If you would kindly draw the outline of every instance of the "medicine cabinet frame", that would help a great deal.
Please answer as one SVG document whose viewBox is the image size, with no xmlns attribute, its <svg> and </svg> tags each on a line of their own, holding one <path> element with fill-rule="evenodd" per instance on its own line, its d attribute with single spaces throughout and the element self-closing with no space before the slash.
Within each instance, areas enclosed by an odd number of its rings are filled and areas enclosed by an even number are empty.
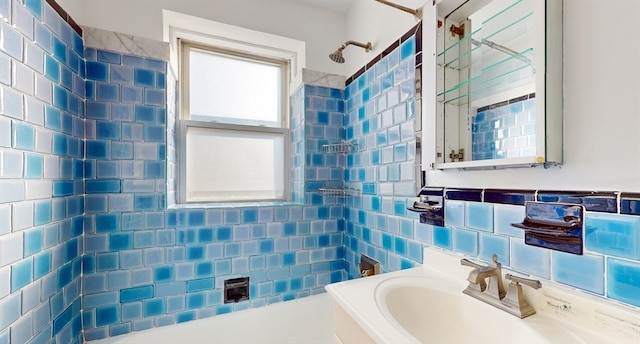
<svg viewBox="0 0 640 344">
<path fill-rule="evenodd" d="M 471 14 L 494 0 L 436 0 L 424 6 L 423 33 L 425 48 L 423 68 L 422 147 L 422 170 L 469 169 L 490 169 L 514 167 L 528 167 L 557 165 L 562 163 L 562 138 L 563 108 L 562 91 L 563 85 L 562 0 L 526 0 L 533 2 L 532 20 L 533 30 L 532 63 L 535 85 L 520 88 L 519 92 L 533 98 L 535 105 L 535 155 L 518 157 L 504 157 L 479 160 L 469 160 L 472 153 L 463 149 L 471 146 L 472 117 L 477 109 L 468 101 L 467 109 L 460 111 L 453 120 L 457 124 L 445 128 L 445 103 L 451 106 L 443 96 L 447 91 L 446 86 L 454 88 L 469 82 L 458 80 L 446 80 L 442 60 L 444 35 L 453 35 L 461 26 L 453 27 L 448 16 L 457 10 L 453 22 L 465 22 L 459 15 L 461 7 Z M 493 44 L 474 40 L 469 24 L 461 36 L 467 35 L 467 45 Z M 494 104 L 504 104 L 513 98 L 493 99 Z M 456 157 L 461 147 L 466 156 L 460 161 Z M 505 54 L 517 59 L 516 52 L 512 51 Z M 469 135 L 465 138 L 460 141 L 460 135 Z M 515 92 L 500 92 L 503 95 Z M 523 0 L 513 0 L 513 4 Z"/>
</svg>

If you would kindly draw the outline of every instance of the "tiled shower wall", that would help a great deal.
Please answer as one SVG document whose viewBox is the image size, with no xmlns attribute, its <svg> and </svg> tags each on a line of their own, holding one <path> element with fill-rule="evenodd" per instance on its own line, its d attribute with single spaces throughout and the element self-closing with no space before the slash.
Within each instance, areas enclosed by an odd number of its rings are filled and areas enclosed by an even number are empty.
<svg viewBox="0 0 640 344">
<path fill-rule="evenodd" d="M 0 343 L 78 343 L 82 341 L 80 312 L 82 239 L 84 206 L 83 176 L 84 172 L 84 50 L 82 37 L 47 4 L 39 0 L 14 1 L 0 1 L 0 44 Z"/>
<path fill-rule="evenodd" d="M 167 76 L 167 64 L 163 61 L 97 49 L 87 48 L 87 149 L 86 212 L 82 315 L 86 341 L 270 304 L 322 292 L 324 285 L 345 279 L 343 259 L 343 206 L 337 199 L 323 199 L 314 188 L 314 181 L 340 164 L 334 159 L 314 156 L 312 147 L 341 136 L 343 94 L 341 90 L 310 86 L 301 87 L 292 97 L 291 133 L 292 141 L 293 198 L 297 204 L 204 208 L 200 206 L 183 207 L 173 204 L 176 153 L 174 133 L 176 120 L 173 106 L 165 106 L 165 94 L 175 95 L 172 75 Z M 223 304 L 223 280 L 242 276 L 250 277 L 250 300 L 232 304 Z M 168 177 L 165 177 L 165 161 L 169 162 Z"/>
<path fill-rule="evenodd" d="M 609 198 L 604 201 L 586 191 L 584 199 L 561 195 L 573 192 L 554 191 L 560 197 L 544 197 L 543 201 L 585 204 L 587 211 L 585 217 L 585 255 L 576 255 L 525 245 L 523 231 L 510 225 L 522 221 L 525 215 L 524 201 L 516 204 L 491 200 L 483 200 L 479 190 L 473 199 L 460 199 L 447 192 L 445 199 L 445 227 L 419 223 L 416 214 L 406 209 L 416 200 L 414 182 L 415 147 L 414 118 L 415 81 L 413 77 L 416 51 L 412 50 L 413 39 L 409 39 L 387 56 L 367 66 L 367 70 L 352 80 L 345 90 L 346 110 L 346 139 L 358 141 L 358 150 L 347 156 L 346 180 L 348 185 L 363 189 L 362 197 L 348 199 L 345 209 L 345 256 L 349 278 L 357 278 L 361 253 L 380 261 L 384 271 L 398 270 L 422 262 L 422 246 L 433 246 L 490 262 L 495 252 L 504 266 L 535 277 L 574 287 L 587 293 L 633 306 L 640 307 L 640 253 L 640 194 L 624 194 L 620 206 L 616 206 L 620 192 L 607 192 Z M 510 108 L 515 116 L 500 123 L 520 125 L 519 132 L 524 134 L 527 121 L 532 117 L 526 100 Z M 604 212 L 592 208 L 605 201 L 615 205 Z M 507 195 L 514 190 L 503 190 Z"/>
</svg>

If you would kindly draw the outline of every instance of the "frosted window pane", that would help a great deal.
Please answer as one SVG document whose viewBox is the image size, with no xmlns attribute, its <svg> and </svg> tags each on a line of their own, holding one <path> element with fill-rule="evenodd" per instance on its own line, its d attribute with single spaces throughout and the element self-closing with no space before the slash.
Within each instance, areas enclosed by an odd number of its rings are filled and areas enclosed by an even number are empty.
<svg viewBox="0 0 640 344">
<path fill-rule="evenodd" d="M 186 169 L 187 198 L 187 202 L 212 201 L 277 200 L 284 200 L 284 133 L 268 133 L 202 128 L 188 128 L 186 142 L 187 146 Z"/>
<path fill-rule="evenodd" d="M 281 66 L 236 58 L 229 56 L 191 49 L 189 56 L 189 103 L 191 119 L 201 121 L 218 121 L 224 123 L 252 125 L 263 125 L 273 127 L 280 127 L 281 110 Z"/>
</svg>

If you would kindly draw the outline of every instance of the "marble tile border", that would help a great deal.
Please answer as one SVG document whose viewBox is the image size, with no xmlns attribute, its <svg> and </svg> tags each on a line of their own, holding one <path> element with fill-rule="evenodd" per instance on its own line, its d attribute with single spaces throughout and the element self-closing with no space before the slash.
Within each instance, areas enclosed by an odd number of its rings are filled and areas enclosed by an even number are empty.
<svg viewBox="0 0 640 344">
<path fill-rule="evenodd" d="M 345 77 L 340 75 L 329 74 L 322 72 L 314 71 L 304 68 L 302 70 L 302 80 L 304 85 L 317 86 L 332 88 L 340 89 L 344 89 L 345 85 Z"/>
<path fill-rule="evenodd" d="M 169 43 L 146 38 L 138 37 L 132 35 L 103 30 L 91 27 L 83 27 L 84 33 L 85 47 L 111 51 L 126 54 L 134 55 L 139 57 L 152 58 L 168 61 L 170 57 L 170 50 Z"/>
</svg>

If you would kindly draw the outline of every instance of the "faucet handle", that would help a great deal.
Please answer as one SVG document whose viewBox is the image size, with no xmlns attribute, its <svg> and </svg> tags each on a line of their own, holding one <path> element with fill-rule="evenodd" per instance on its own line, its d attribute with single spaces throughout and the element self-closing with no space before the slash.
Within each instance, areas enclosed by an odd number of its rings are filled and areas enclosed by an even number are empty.
<svg viewBox="0 0 640 344">
<path fill-rule="evenodd" d="M 468 266 L 476 269 L 484 267 L 484 266 L 473 262 L 466 258 L 464 258 L 460 260 L 461 265 L 466 266 Z"/>
<path fill-rule="evenodd" d="M 542 286 L 541 282 L 538 280 L 529 279 L 512 275 L 513 274 L 505 274 L 505 278 L 514 282 L 517 284 L 520 283 L 528 286 L 532 288 L 537 289 L 541 288 Z"/>
</svg>

